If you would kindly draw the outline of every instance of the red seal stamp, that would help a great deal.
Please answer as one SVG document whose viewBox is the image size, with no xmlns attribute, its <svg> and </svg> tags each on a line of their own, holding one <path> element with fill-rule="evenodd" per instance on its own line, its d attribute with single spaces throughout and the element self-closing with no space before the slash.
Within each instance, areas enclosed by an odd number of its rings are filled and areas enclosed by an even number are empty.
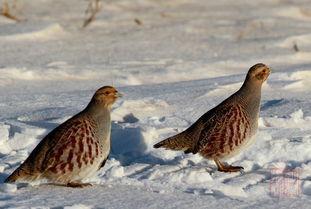
<svg viewBox="0 0 311 209">
<path fill-rule="evenodd" d="M 271 178 L 269 188 L 269 192 L 271 196 L 281 198 L 292 198 L 297 197 L 301 195 L 301 182 L 300 177 L 301 169 L 299 168 L 294 169 L 282 168 L 277 168 L 273 167 L 275 168 L 270 168 L 271 174 Z"/>
</svg>

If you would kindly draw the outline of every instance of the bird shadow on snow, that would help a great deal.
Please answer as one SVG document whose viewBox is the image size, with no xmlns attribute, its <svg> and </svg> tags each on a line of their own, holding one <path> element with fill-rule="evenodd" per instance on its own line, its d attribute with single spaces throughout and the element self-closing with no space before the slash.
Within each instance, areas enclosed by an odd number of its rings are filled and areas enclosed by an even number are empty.
<svg viewBox="0 0 311 209">
<path fill-rule="evenodd" d="M 9 175 L 4 173 L 0 173 L 0 181 L 1 183 L 5 181 L 5 180 Z"/>
<path fill-rule="evenodd" d="M 114 158 L 119 161 L 124 165 L 127 165 L 131 163 L 136 159 L 143 155 L 144 151 L 147 148 L 143 142 L 142 139 L 143 138 L 140 127 L 134 127 L 130 126 L 126 127 L 121 125 L 117 123 L 112 123 L 111 136 L 111 150 L 110 157 Z"/>
<path fill-rule="evenodd" d="M 144 135 L 145 130 L 137 123 L 140 120 L 131 113 L 124 116 L 122 121 L 112 122 L 111 135 L 111 149 L 110 158 L 113 158 L 119 161 L 121 165 L 125 166 L 136 163 L 147 164 L 151 165 L 151 166 L 159 164 L 177 164 L 179 156 L 171 160 L 165 160 L 161 158 L 155 156 L 150 153 L 149 150 L 152 143 L 148 137 L 148 133 Z"/>
<path fill-rule="evenodd" d="M 275 106 L 279 106 L 289 103 L 289 101 L 284 99 L 276 99 L 274 100 L 269 100 L 264 102 L 261 106 L 261 111 L 263 111 Z"/>
<path fill-rule="evenodd" d="M 112 123 L 111 138 L 111 150 L 110 157 L 114 158 L 119 161 L 123 165 L 129 165 L 135 163 L 157 164 L 162 163 L 163 160 L 152 155 L 147 152 L 147 146 L 144 137 L 142 133 L 142 128 L 138 126 L 129 126 L 128 124 L 124 124 Z"/>
</svg>

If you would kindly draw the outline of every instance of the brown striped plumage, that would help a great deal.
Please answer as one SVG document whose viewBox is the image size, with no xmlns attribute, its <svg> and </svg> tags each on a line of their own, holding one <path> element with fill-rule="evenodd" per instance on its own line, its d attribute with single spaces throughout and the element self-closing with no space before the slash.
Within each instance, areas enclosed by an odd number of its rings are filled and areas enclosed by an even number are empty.
<svg viewBox="0 0 311 209">
<path fill-rule="evenodd" d="M 22 165 L 18 168 L 7 178 L 5 182 L 26 181 L 31 181 L 42 178 L 47 179 L 53 183 L 71 186 L 84 186 L 81 182 L 84 178 L 93 174 L 101 167 L 108 157 L 110 150 L 110 129 L 111 125 L 110 118 L 110 112 L 111 106 L 120 95 L 113 87 L 106 86 L 97 90 L 88 106 L 81 112 L 71 118 L 56 128 L 43 139 L 32 152 Z"/>
<path fill-rule="evenodd" d="M 205 136 L 201 136 L 203 140 L 199 140 L 198 144 L 201 155 L 208 158 L 225 158 L 229 156 L 232 151 L 242 145 L 245 139 L 250 136 L 251 130 L 250 124 L 247 114 L 240 105 L 237 104 L 233 105 L 229 105 L 222 110 L 224 112 L 223 116 L 217 119 L 220 125 L 216 126 L 211 130 L 206 133 L 202 131 Z M 205 145 L 208 144 L 208 146 Z"/>
<path fill-rule="evenodd" d="M 164 140 L 154 145 L 155 149 L 161 147 L 173 150 L 183 150 L 187 153 L 200 153 L 203 157 L 214 160 L 217 165 L 219 171 L 230 172 L 242 170 L 242 167 L 236 166 L 236 167 L 223 164 L 220 159 L 228 158 L 236 154 L 245 147 L 250 144 L 251 140 L 256 132 L 257 128 L 262 83 L 266 80 L 270 73 L 270 69 L 265 65 L 260 63 L 251 67 L 241 88 L 235 93 L 225 100 L 220 104 L 206 113 L 187 129 L 181 133 Z"/>
</svg>

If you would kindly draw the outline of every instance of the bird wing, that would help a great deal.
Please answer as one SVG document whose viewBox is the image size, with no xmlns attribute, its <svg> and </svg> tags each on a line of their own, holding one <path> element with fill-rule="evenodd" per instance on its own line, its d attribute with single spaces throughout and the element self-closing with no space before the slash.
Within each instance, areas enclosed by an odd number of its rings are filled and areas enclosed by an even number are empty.
<svg viewBox="0 0 311 209">
<path fill-rule="evenodd" d="M 72 120 L 67 121 L 52 132 L 45 138 L 48 138 L 48 148 L 45 153 L 45 157 L 42 163 L 41 171 L 45 171 L 48 169 L 55 169 L 58 167 L 61 169 L 68 165 L 69 169 L 74 166 L 71 162 L 73 159 L 74 154 L 79 153 L 77 159 L 78 164 L 81 164 L 82 160 L 86 161 L 88 157 L 92 158 L 96 154 L 98 154 L 98 149 L 94 150 L 91 148 L 90 144 L 95 135 L 92 127 L 87 117 L 81 117 L 77 118 L 73 118 Z M 86 156 L 86 149 L 89 152 Z M 84 146 L 86 142 L 88 145 Z"/>
<path fill-rule="evenodd" d="M 65 144 L 68 144 L 70 136 L 76 136 L 76 129 L 80 127 L 82 123 L 77 116 L 74 116 L 56 128 L 40 141 L 40 142 L 30 154 L 26 160 L 8 177 L 7 181 L 13 182 L 20 178 L 24 179 L 34 179 L 39 176 L 48 168 L 54 165 L 56 162 L 55 158 L 52 157 L 52 153 L 59 149 L 59 147 Z"/>
<path fill-rule="evenodd" d="M 200 151 L 202 149 L 207 145 L 215 143 L 219 143 L 220 140 L 225 137 L 224 133 L 226 132 L 225 129 L 228 128 L 228 121 L 232 120 L 234 116 L 235 117 L 236 117 L 236 113 L 240 110 L 240 106 L 239 106 L 235 104 L 226 104 L 215 107 L 214 109 L 213 109 L 209 111 L 204 115 L 198 121 L 200 125 L 199 130 L 200 133 L 194 146 L 193 151 L 196 153 Z"/>
</svg>

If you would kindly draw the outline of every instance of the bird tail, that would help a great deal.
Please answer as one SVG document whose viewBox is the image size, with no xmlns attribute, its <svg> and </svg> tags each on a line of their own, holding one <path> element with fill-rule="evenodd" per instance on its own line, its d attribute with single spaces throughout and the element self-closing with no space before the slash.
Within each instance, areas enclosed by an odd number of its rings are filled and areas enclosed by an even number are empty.
<svg viewBox="0 0 311 209">
<path fill-rule="evenodd" d="M 172 150 L 186 150 L 190 148 L 191 147 L 191 143 L 189 146 L 189 142 L 184 138 L 182 133 L 181 133 L 174 136 L 168 138 L 158 143 L 153 146 L 155 148 L 164 148 Z"/>
<path fill-rule="evenodd" d="M 26 171 L 28 170 L 24 168 L 22 164 L 21 166 L 16 169 L 10 176 L 8 176 L 4 182 L 5 183 L 13 183 L 17 181 L 31 181 L 37 178 L 39 176 L 37 175 L 29 174 L 31 173 Z"/>
<path fill-rule="evenodd" d="M 4 183 L 13 183 L 17 181 L 20 177 L 20 175 L 19 168 L 15 170 L 10 176 L 5 179 Z"/>
</svg>

